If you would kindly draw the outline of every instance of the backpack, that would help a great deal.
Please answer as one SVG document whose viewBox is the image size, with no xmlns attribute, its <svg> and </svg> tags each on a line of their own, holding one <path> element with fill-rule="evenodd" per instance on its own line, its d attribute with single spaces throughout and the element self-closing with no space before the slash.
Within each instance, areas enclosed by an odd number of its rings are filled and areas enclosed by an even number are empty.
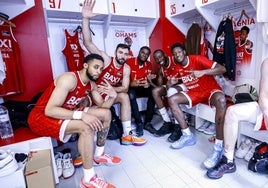
<svg viewBox="0 0 268 188">
<path fill-rule="evenodd" d="M 232 97 L 232 101 L 236 104 L 238 103 L 249 102 L 257 101 L 258 99 L 258 93 L 256 89 L 256 88 L 251 85 L 247 83 L 248 84 L 243 84 L 235 87 L 234 89 L 234 93 Z"/>
<path fill-rule="evenodd" d="M 27 120 L 29 115 L 31 111 L 35 105 L 37 101 L 40 97 L 42 93 L 43 92 L 40 92 L 33 96 L 31 100 L 29 101 L 21 101 L 11 100 L 3 103 L 2 105 L 6 107 L 8 110 L 10 120 L 13 130 L 15 130 L 19 128 L 20 127 L 27 127 L 28 125 Z"/>
<path fill-rule="evenodd" d="M 107 139 L 112 140 L 120 139 L 123 133 L 123 128 L 122 123 L 120 119 L 117 115 L 115 111 L 115 109 L 113 106 L 109 109 L 111 110 L 112 118 L 110 125 L 110 127 L 107 137 Z"/>
<path fill-rule="evenodd" d="M 253 155 L 248 164 L 248 168 L 250 171 L 257 172 L 263 174 L 268 174 L 268 144 L 266 142 L 262 142 L 262 143 L 258 145 L 255 149 L 255 151 Z"/>
</svg>

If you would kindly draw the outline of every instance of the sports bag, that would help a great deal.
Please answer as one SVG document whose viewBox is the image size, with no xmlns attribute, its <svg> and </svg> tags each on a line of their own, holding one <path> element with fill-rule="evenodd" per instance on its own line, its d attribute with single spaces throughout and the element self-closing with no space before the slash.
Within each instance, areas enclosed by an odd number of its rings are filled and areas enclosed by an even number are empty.
<svg viewBox="0 0 268 188">
<path fill-rule="evenodd" d="M 235 104 L 239 103 L 248 102 L 257 101 L 258 99 L 258 93 L 256 89 L 256 88 L 251 85 L 247 83 L 235 87 L 233 97 L 232 95 L 232 100 Z"/>
<path fill-rule="evenodd" d="M 262 143 L 258 145 L 255 149 L 255 151 L 253 155 L 248 164 L 248 168 L 250 171 L 257 172 L 263 174 L 268 174 L 268 144 L 266 142 L 262 142 Z"/>
</svg>

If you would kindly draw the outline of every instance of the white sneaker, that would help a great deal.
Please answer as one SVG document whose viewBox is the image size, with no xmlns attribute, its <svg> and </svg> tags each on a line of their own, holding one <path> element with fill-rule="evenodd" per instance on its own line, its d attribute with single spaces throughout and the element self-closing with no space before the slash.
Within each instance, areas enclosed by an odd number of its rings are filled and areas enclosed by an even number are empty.
<svg viewBox="0 0 268 188">
<path fill-rule="evenodd" d="M 6 151 L 2 150 L 0 150 L 0 177 L 6 176 L 13 173 L 18 169 L 18 165 L 16 160 L 14 158 L 11 153 L 7 153 Z"/>
<path fill-rule="evenodd" d="M 252 145 L 252 141 L 248 138 L 247 138 L 243 141 L 242 142 L 239 148 L 236 150 L 235 155 L 236 157 L 241 159 L 244 158 L 246 154 L 247 154 L 250 149 Z"/>
<path fill-rule="evenodd" d="M 244 158 L 248 163 L 251 158 L 252 158 L 255 151 L 255 148 L 261 143 L 257 142 L 254 142 L 256 143 L 253 143 L 250 149 L 247 153 Z"/>
<path fill-rule="evenodd" d="M 58 178 L 60 178 L 62 176 L 63 172 L 63 154 L 61 152 L 57 152 L 54 157 L 55 157 L 55 159 L 57 171 Z"/>
<path fill-rule="evenodd" d="M 74 174 L 75 170 L 73 163 L 72 158 L 70 153 L 65 153 L 63 156 L 63 176 L 65 179 L 69 178 Z"/>
</svg>

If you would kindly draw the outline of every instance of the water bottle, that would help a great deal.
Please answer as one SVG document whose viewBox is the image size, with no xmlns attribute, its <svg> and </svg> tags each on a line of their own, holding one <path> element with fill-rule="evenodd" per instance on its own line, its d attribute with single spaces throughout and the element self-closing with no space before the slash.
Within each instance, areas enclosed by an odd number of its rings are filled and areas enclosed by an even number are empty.
<svg viewBox="0 0 268 188">
<path fill-rule="evenodd" d="M 1 105 L 0 106 L 0 129 L 1 139 L 6 139 L 14 136 L 13 131 L 13 130 L 10 120 L 7 108 Z"/>
</svg>

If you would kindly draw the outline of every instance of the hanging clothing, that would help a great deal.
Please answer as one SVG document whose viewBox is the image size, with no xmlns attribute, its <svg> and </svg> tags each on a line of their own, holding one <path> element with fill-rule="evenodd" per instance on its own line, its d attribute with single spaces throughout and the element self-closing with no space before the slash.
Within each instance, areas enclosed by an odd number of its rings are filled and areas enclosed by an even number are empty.
<svg viewBox="0 0 268 188">
<path fill-rule="evenodd" d="M 188 55 L 199 55 L 200 53 L 200 48 L 201 34 L 201 30 L 200 26 L 196 23 L 193 23 L 189 29 L 187 33 L 185 44 L 186 51 Z"/>
<path fill-rule="evenodd" d="M 66 58 L 67 68 L 68 66 L 68 71 L 77 71 L 83 68 L 83 64 L 85 53 L 81 46 L 79 42 L 78 31 L 76 31 L 74 35 L 70 35 L 67 29 L 64 30 L 65 34 L 66 43 L 64 48 L 62 51 Z"/>
<path fill-rule="evenodd" d="M 1 85 L 6 77 L 5 69 L 5 65 L 3 60 L 1 50 L 0 53 L 0 83 Z"/>
<path fill-rule="evenodd" d="M 216 35 L 214 46 L 213 56 L 213 60 L 224 66 L 226 69 L 226 73 L 223 75 L 225 76 L 231 80 L 235 80 L 235 76 L 236 56 L 236 47 L 232 22 L 229 18 L 225 18 L 227 19 L 221 21 L 218 28 Z"/>
<path fill-rule="evenodd" d="M 1 53 L 4 64 L 5 77 L 6 76 L 0 85 L 0 96 L 2 97 L 20 93 L 22 93 L 24 88 L 23 81 L 22 72 L 19 60 L 20 55 L 20 51 L 18 43 L 13 34 L 11 25 L 7 25 L 3 24 L 4 25 L 0 25 L 0 49 Z"/>
</svg>

